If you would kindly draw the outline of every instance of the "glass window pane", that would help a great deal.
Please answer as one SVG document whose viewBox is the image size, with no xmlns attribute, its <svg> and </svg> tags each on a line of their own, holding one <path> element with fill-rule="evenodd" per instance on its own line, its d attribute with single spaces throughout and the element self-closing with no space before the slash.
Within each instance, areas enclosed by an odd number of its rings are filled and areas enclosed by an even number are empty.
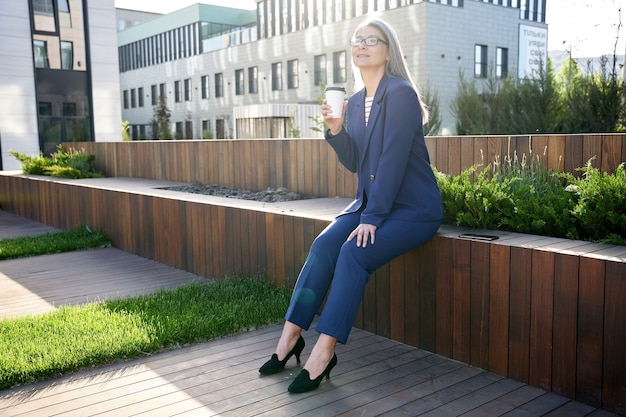
<svg viewBox="0 0 626 417">
<path fill-rule="evenodd" d="M 58 0 L 58 4 L 59 12 L 62 12 L 69 13 L 69 7 L 68 0 Z"/>
<path fill-rule="evenodd" d="M 61 41 L 60 45 L 61 49 L 61 68 L 67 70 L 73 70 L 73 46 L 72 42 Z"/>
<path fill-rule="evenodd" d="M 38 68 L 49 68 L 49 63 L 47 49 L 47 42 L 39 40 L 34 40 L 33 43 L 34 47 L 35 67 Z"/>
</svg>

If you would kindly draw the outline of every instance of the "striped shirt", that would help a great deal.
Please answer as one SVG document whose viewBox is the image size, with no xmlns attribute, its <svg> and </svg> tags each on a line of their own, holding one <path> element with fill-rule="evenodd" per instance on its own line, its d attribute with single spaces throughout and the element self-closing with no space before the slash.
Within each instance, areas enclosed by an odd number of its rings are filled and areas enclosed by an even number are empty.
<svg viewBox="0 0 626 417">
<path fill-rule="evenodd" d="M 365 97 L 365 125 L 367 126 L 371 109 L 374 96 L 371 97 Z"/>
</svg>

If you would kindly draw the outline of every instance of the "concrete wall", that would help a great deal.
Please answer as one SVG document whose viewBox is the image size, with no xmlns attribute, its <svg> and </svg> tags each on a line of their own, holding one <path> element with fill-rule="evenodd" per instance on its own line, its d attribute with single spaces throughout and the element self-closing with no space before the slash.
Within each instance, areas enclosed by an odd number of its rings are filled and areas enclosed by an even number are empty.
<svg viewBox="0 0 626 417">
<path fill-rule="evenodd" d="M 2 165 L 3 170 L 15 170 L 20 169 L 20 163 L 8 152 L 15 151 L 32 155 L 37 155 L 39 151 L 37 120 L 37 103 L 35 91 L 33 60 L 33 46 L 31 35 L 28 2 L 24 1 L 3 2 L 0 17 L 0 137 Z"/>
</svg>

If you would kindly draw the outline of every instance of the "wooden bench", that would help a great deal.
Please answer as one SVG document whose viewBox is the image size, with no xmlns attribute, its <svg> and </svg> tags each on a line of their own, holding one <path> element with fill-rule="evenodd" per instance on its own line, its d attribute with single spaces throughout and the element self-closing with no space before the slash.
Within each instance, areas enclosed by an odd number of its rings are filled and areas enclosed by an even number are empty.
<svg viewBox="0 0 626 417">
<path fill-rule="evenodd" d="M 466 229 L 444 226 L 427 244 L 394 260 L 376 272 L 366 291 L 355 326 L 366 330 L 610 411 L 626 415 L 626 333 L 623 326 L 626 313 L 626 247 L 494 231 L 500 238 L 492 242 L 474 241 L 458 237 Z M 272 204 L 180 193 L 158 189 L 174 183 L 133 178 L 112 178 L 81 180 L 64 180 L 0 172 L 0 205 L 3 210 L 62 229 L 84 224 L 105 231 L 117 248 L 205 277 L 218 278 L 237 273 L 248 275 L 264 274 L 281 285 L 293 285 L 311 242 L 346 203 L 348 199 L 328 198 L 288 203 Z"/>
</svg>

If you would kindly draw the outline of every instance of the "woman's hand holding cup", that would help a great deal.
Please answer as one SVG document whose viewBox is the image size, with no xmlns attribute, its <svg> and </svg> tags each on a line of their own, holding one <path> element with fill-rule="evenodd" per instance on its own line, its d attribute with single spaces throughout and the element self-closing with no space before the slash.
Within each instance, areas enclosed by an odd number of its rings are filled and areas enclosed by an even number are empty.
<svg viewBox="0 0 626 417">
<path fill-rule="evenodd" d="M 336 135 L 342 130 L 345 110 L 347 102 L 345 100 L 345 89 L 342 87 L 328 87 L 325 92 L 326 96 L 321 109 L 325 124 L 329 128 L 331 135 Z"/>
</svg>

